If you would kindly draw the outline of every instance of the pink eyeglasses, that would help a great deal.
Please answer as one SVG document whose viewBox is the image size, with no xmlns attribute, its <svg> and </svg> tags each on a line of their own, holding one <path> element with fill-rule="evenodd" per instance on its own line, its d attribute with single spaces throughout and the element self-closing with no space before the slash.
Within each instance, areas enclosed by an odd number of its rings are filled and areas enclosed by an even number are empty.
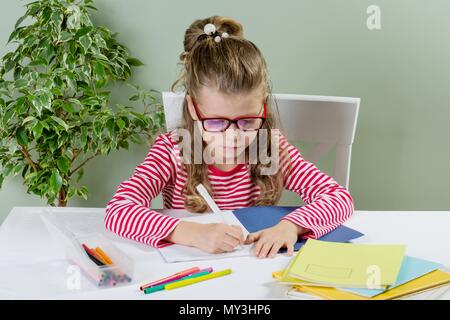
<svg viewBox="0 0 450 320">
<path fill-rule="evenodd" d="M 210 117 L 205 117 L 201 116 L 194 98 L 191 96 L 196 114 L 202 124 L 204 130 L 210 132 L 223 132 L 227 130 L 233 122 L 238 128 L 243 131 L 255 131 L 261 129 L 264 123 L 267 118 L 267 111 L 266 100 L 264 100 L 264 109 L 263 116 L 245 116 L 239 117 L 232 119 L 228 118 Z"/>
</svg>

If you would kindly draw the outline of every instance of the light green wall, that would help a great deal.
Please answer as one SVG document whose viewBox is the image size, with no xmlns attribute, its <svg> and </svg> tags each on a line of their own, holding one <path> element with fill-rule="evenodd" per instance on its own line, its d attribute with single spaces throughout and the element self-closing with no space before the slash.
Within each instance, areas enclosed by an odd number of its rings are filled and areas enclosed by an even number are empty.
<svg viewBox="0 0 450 320">
<path fill-rule="evenodd" d="M 217 14 L 234 17 L 244 25 L 245 35 L 259 46 L 266 58 L 275 92 L 362 97 L 355 142 L 353 147 L 350 188 L 357 209 L 374 210 L 450 210 L 450 139 L 450 2 L 446 0 L 354 0 L 230 1 L 96 0 L 98 12 L 93 13 L 94 23 L 105 25 L 119 33 L 119 40 L 130 48 L 132 53 L 147 64 L 136 71 L 133 81 L 161 91 L 168 90 L 177 73 L 176 63 L 182 48 L 184 29 L 195 19 Z M 96 158 L 86 169 L 85 181 L 91 191 L 89 201 L 73 200 L 71 206 L 103 207 L 112 196 L 118 184 L 129 177 L 133 169 L 145 156 L 148 147 L 136 146 L 127 151 L 116 152 L 106 157 Z M 9 178 L 0 192 L 0 222 L 13 206 L 44 205 L 43 201 L 25 193 L 20 180 Z M 5 0 L 0 3 L 0 53 L 2 57 L 11 47 L 4 46 L 16 20 L 24 12 L 23 1 Z M 366 26 L 366 9 L 371 3 L 381 7 L 382 30 L 369 31 Z M 114 101 L 125 101 L 126 90 L 118 87 Z M 326 171 L 327 163 L 318 166 Z"/>
</svg>

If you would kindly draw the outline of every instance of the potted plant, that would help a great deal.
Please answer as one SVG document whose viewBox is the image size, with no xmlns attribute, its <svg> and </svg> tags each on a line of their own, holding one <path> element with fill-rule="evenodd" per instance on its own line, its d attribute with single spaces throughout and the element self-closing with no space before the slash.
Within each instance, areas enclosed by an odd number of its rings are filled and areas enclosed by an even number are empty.
<svg viewBox="0 0 450 320">
<path fill-rule="evenodd" d="M 91 0 L 78 1 L 68 0 L 39 0 L 25 5 L 26 13 L 18 20 L 8 42 L 17 42 L 17 48 L 3 56 L 0 62 L 0 178 L 0 186 L 7 176 L 21 174 L 28 193 L 37 195 L 47 200 L 47 204 L 54 206 L 66 206 L 69 199 L 75 196 L 87 198 L 88 187 L 78 185 L 84 173 L 84 165 L 95 157 L 109 154 L 111 150 L 128 149 L 129 142 L 142 143 L 142 137 L 150 139 L 164 127 L 164 116 L 159 92 L 155 90 L 142 90 L 137 86 L 131 85 L 136 91 L 129 99 L 143 104 L 143 112 L 134 112 L 132 107 L 121 105 L 111 106 L 107 86 L 119 81 L 124 82 L 130 78 L 133 67 L 143 65 L 139 60 L 130 56 L 126 47 L 116 40 L 116 34 L 103 26 L 95 26 L 90 19 L 89 10 L 96 10 Z M 32 20 L 30 24 L 22 25 L 25 20 Z"/>
</svg>

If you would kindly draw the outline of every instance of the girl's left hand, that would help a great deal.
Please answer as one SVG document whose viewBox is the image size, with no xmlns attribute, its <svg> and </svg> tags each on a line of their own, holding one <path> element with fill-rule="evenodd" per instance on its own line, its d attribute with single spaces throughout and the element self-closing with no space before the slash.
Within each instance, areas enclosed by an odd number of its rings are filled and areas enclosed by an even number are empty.
<svg viewBox="0 0 450 320">
<path fill-rule="evenodd" d="M 254 233 L 250 233 L 245 241 L 245 244 L 250 244 L 257 241 L 252 253 L 259 258 L 267 258 L 265 257 L 273 258 L 278 252 L 280 248 L 285 247 L 287 248 L 287 255 L 291 256 L 294 251 L 294 246 L 298 239 L 299 235 L 304 233 L 305 229 L 296 225 L 293 223 L 282 219 L 277 225 Z"/>
</svg>

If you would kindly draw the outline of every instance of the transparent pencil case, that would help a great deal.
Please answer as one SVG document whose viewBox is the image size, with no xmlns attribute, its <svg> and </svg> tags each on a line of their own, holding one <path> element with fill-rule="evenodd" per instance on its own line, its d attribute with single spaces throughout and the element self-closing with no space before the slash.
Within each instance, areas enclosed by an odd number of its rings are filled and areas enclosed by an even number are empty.
<svg viewBox="0 0 450 320">
<path fill-rule="evenodd" d="M 96 286 L 102 288 L 109 288 L 132 283 L 134 276 L 134 261 L 100 232 L 94 232 L 78 234 L 72 231 L 59 219 L 57 214 L 48 211 L 40 215 L 44 221 L 53 238 L 64 248 L 65 255 L 69 263 L 78 267 L 83 274 Z"/>
<path fill-rule="evenodd" d="M 72 245 L 66 252 L 69 262 L 79 266 L 82 272 L 86 274 L 94 284 L 100 287 L 111 287 L 131 283 L 133 279 L 133 260 L 118 248 L 111 243 L 106 237 L 99 233 L 96 233 L 77 237 L 72 240 Z M 88 249 L 96 255 L 90 255 L 87 251 Z"/>
</svg>

